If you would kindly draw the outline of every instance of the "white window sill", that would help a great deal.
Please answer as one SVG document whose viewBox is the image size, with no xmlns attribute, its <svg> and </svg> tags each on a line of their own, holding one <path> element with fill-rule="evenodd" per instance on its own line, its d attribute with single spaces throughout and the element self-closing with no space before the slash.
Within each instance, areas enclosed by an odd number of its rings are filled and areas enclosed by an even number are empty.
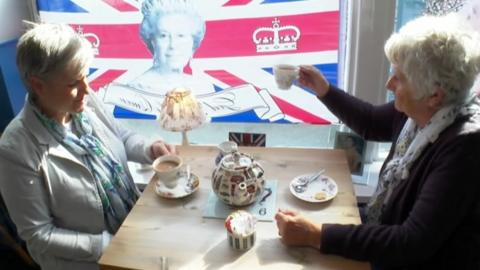
<svg viewBox="0 0 480 270">
<path fill-rule="evenodd" d="M 352 175 L 352 179 L 354 184 L 354 189 L 357 199 L 358 203 L 367 203 L 374 192 L 376 188 L 378 182 L 379 172 L 382 165 L 384 161 L 376 161 L 370 164 L 366 164 L 364 170 L 364 174 L 361 176 Z"/>
</svg>

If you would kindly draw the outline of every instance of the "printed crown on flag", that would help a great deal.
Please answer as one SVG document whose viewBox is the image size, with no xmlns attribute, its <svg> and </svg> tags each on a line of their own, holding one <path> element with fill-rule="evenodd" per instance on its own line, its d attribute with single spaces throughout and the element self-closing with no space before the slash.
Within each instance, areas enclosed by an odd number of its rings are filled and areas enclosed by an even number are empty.
<svg viewBox="0 0 480 270">
<path fill-rule="evenodd" d="M 280 26 L 280 21 L 276 17 L 272 22 L 273 27 L 261 27 L 255 30 L 252 37 L 255 44 L 257 52 L 269 52 L 282 51 L 297 50 L 297 41 L 300 37 L 300 32 L 299 28 L 293 25 Z"/>
<path fill-rule="evenodd" d="M 94 55 L 99 55 L 99 51 L 100 41 L 99 37 L 96 34 L 92 33 L 84 33 L 83 29 L 80 25 L 75 29 L 78 34 L 82 36 L 86 39 L 91 43 L 92 49 L 94 53 Z"/>
</svg>

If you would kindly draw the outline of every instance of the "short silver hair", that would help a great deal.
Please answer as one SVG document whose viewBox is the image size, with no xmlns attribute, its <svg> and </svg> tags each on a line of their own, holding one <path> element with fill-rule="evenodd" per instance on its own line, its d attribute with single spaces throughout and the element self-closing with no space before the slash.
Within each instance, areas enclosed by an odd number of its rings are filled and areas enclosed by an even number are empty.
<svg viewBox="0 0 480 270">
<path fill-rule="evenodd" d="M 200 45 L 204 37 L 206 29 L 205 22 L 193 5 L 191 1 L 187 0 L 145 0 L 142 4 L 142 9 L 143 19 L 140 25 L 140 35 L 150 51 L 153 55 L 154 51 L 152 40 L 156 34 L 157 23 L 161 17 L 170 14 L 184 14 L 192 20 L 194 29 L 192 29 L 193 45 L 193 50 L 196 50 Z"/>
<path fill-rule="evenodd" d="M 48 79 L 58 74 L 58 72 L 68 68 L 69 69 L 80 72 L 89 66 L 94 56 L 90 42 L 74 31 L 70 26 L 63 24 L 56 24 L 44 23 L 38 24 L 26 22 L 31 28 L 21 36 L 17 45 L 17 49 L 16 60 L 20 75 L 28 91 L 32 93 L 29 82 L 29 79 L 33 76 L 43 79 Z"/>
<path fill-rule="evenodd" d="M 387 57 L 391 63 L 399 67 L 416 90 L 415 98 L 419 99 L 433 94 L 438 86 L 444 89 L 446 96 L 443 105 L 465 102 L 469 94 L 480 68 L 480 41 L 479 34 L 454 13 L 444 16 L 425 16 L 412 20 L 402 27 L 399 32 L 392 35 L 387 41 L 384 48 Z"/>
</svg>

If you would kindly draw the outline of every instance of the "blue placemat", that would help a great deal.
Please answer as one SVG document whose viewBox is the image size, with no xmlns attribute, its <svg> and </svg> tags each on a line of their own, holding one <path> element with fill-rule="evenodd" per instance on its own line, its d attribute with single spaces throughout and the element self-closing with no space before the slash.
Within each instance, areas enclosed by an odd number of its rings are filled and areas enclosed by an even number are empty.
<svg viewBox="0 0 480 270">
<path fill-rule="evenodd" d="M 277 184 L 277 180 L 267 180 L 265 185 L 265 189 L 262 195 L 259 200 L 251 205 L 243 207 L 236 207 L 230 206 L 221 201 L 216 195 L 212 189 L 210 192 L 209 197 L 203 213 L 203 217 L 210 218 L 215 218 L 224 219 L 232 212 L 236 210 L 244 210 L 249 212 L 255 216 L 259 221 L 273 221 L 276 210 Z"/>
</svg>

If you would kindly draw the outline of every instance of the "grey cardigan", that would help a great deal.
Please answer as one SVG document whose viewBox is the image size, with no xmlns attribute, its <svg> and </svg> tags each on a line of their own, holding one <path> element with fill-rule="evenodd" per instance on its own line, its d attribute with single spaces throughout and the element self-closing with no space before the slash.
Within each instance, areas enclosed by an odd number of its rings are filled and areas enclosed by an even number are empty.
<svg viewBox="0 0 480 270">
<path fill-rule="evenodd" d="M 102 251 L 102 231 L 106 230 L 102 205 L 91 173 L 80 160 L 55 140 L 36 117 L 30 103 L 26 101 L 23 109 L 7 127 L 0 139 L 0 191 L 21 238 L 25 240 L 29 251 L 36 262 L 44 269 L 83 269 L 81 270 L 98 269 L 97 263 Z M 95 133 L 119 161 L 127 168 L 127 159 L 139 162 L 151 162 L 149 155 L 149 147 L 142 137 L 117 125 L 112 117 L 104 111 L 100 102 L 90 93 L 85 109 Z"/>
</svg>

